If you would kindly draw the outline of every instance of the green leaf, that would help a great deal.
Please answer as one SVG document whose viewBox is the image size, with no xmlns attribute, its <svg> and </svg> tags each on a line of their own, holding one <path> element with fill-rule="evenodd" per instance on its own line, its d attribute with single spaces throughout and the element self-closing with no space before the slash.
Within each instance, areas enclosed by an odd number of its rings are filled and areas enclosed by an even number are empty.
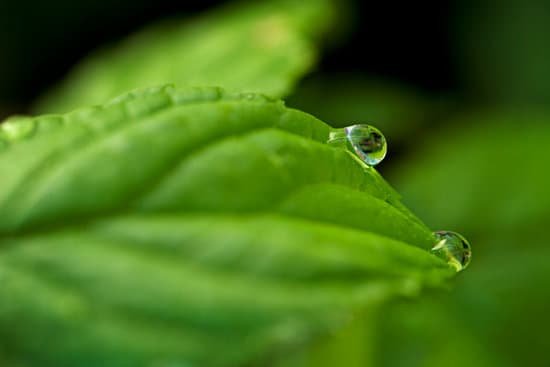
<svg viewBox="0 0 550 367">
<path fill-rule="evenodd" d="M 288 0 L 271 0 L 254 3 L 232 4 L 187 21 L 173 20 L 151 26 L 110 49 L 100 50 L 76 67 L 62 84 L 44 97 L 37 105 L 38 112 L 65 112 L 78 107 L 101 103 L 129 90 L 167 83 L 175 83 L 181 86 L 219 86 L 229 90 L 243 92 L 259 92 L 278 98 L 289 93 L 297 79 L 311 68 L 317 58 L 314 43 L 327 29 L 332 22 L 335 12 L 331 0 L 320 0 L 299 2 Z"/>
<path fill-rule="evenodd" d="M 301 350 L 350 325 L 350 316 L 393 296 L 417 294 L 422 288 L 442 286 L 455 272 L 444 262 L 427 251 L 434 242 L 430 231 L 400 203 L 396 194 L 374 169 L 362 166 L 347 151 L 324 144 L 330 127 L 310 115 L 285 107 L 282 102 L 251 94 L 233 94 L 210 88 L 176 90 L 170 86 L 133 92 L 103 106 L 78 110 L 68 114 L 14 119 L 2 125 L 4 146 L 0 156 L 0 339 L 9 345 L 10 358 L 30 366 L 126 366 L 177 365 L 230 366 L 279 360 L 290 351 Z"/>
</svg>

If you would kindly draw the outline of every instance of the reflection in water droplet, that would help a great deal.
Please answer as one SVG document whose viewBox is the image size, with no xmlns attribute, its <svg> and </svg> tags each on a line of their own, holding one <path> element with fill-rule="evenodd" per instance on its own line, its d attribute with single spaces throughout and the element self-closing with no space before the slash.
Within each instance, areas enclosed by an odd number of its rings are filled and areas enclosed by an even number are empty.
<svg viewBox="0 0 550 367">
<path fill-rule="evenodd" d="M 384 158 L 387 152 L 387 144 L 384 135 L 377 129 L 369 125 L 363 124 L 359 124 L 346 127 L 342 129 L 335 129 L 330 132 L 328 141 L 329 145 L 344 146 L 360 158 L 365 163 L 370 166 L 378 165 Z"/>
<path fill-rule="evenodd" d="M 0 133 L 4 139 L 9 141 L 13 141 L 17 140 L 31 136 L 34 132 L 36 127 L 35 121 L 33 119 L 26 117 L 14 117 L 7 120 L 0 125 Z"/>
<path fill-rule="evenodd" d="M 455 232 L 449 231 L 438 231 L 434 233 L 437 241 L 432 250 L 437 256 L 447 261 L 447 263 L 455 268 L 457 272 L 466 268 L 470 262 L 471 258 L 471 247 L 468 241 L 461 235 Z"/>
</svg>

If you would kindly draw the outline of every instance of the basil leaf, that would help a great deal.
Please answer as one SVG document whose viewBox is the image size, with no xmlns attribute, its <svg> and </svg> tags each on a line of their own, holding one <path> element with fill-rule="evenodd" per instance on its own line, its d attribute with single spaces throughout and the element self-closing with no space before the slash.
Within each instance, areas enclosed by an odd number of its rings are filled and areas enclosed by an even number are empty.
<svg viewBox="0 0 550 367">
<path fill-rule="evenodd" d="M 216 88 L 175 89 L 167 86 L 132 92 L 102 106 L 77 110 L 69 114 L 16 118 L 1 125 L 4 147 L 0 156 L 0 341 L 9 343 L 8 357 L 25 365 L 60 366 L 125 366 L 176 365 L 225 366 L 280 359 L 289 351 L 310 345 L 347 326 L 351 315 L 391 297 L 416 294 L 423 288 L 444 286 L 455 270 L 427 251 L 434 242 L 430 230 L 401 204 L 397 195 L 374 169 L 365 168 L 344 150 L 324 144 L 330 127 L 308 114 L 285 107 L 282 102 L 251 94 L 232 94 Z"/>
</svg>

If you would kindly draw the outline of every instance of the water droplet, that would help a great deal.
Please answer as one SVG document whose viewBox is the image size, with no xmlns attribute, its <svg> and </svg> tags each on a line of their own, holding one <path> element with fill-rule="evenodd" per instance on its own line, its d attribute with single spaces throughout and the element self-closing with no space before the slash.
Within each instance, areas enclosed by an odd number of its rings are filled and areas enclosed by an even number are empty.
<svg viewBox="0 0 550 367">
<path fill-rule="evenodd" d="M 379 130 L 372 126 L 364 124 L 356 124 L 340 129 L 335 129 L 330 132 L 328 142 L 330 145 L 343 146 L 360 158 L 365 163 L 370 166 L 378 165 L 384 158 L 387 152 L 387 145 L 385 137 Z"/>
<path fill-rule="evenodd" d="M 437 256 L 447 261 L 447 263 L 455 268 L 457 272 L 466 268 L 470 262 L 471 258 L 471 247 L 468 241 L 461 235 L 455 232 L 449 231 L 438 231 L 433 233 L 437 240 L 437 241 L 432 250 Z"/>
<path fill-rule="evenodd" d="M 34 133 L 36 126 L 35 121 L 28 117 L 24 117 L 19 116 L 10 118 L 4 122 L 0 126 L 0 133 L 4 139 L 9 141 L 13 141 L 25 138 L 30 136 Z"/>
</svg>

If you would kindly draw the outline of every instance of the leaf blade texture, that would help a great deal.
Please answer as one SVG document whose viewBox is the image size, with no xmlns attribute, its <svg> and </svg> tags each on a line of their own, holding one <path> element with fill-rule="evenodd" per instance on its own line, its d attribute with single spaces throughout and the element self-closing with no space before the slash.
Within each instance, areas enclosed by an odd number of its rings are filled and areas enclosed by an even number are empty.
<svg viewBox="0 0 550 367">
<path fill-rule="evenodd" d="M 350 314 L 391 297 L 417 294 L 422 288 L 443 286 L 455 271 L 427 251 L 434 242 L 430 230 L 402 205 L 397 194 L 374 169 L 366 169 L 344 150 L 325 145 L 329 126 L 305 113 L 284 107 L 283 102 L 256 95 L 227 93 L 218 88 L 176 88 L 167 86 L 131 92 L 102 106 L 82 109 L 63 115 L 45 115 L 30 119 L 35 129 L 30 134 L 5 140 L 0 159 L 0 225 L 0 341 L 9 341 L 8 356 L 24 365 L 81 365 L 144 366 L 173 363 L 206 366 L 237 366 L 283 355 L 288 351 L 309 344 L 346 325 Z M 9 124 L 28 123 L 29 119 L 24 117 Z"/>
</svg>

